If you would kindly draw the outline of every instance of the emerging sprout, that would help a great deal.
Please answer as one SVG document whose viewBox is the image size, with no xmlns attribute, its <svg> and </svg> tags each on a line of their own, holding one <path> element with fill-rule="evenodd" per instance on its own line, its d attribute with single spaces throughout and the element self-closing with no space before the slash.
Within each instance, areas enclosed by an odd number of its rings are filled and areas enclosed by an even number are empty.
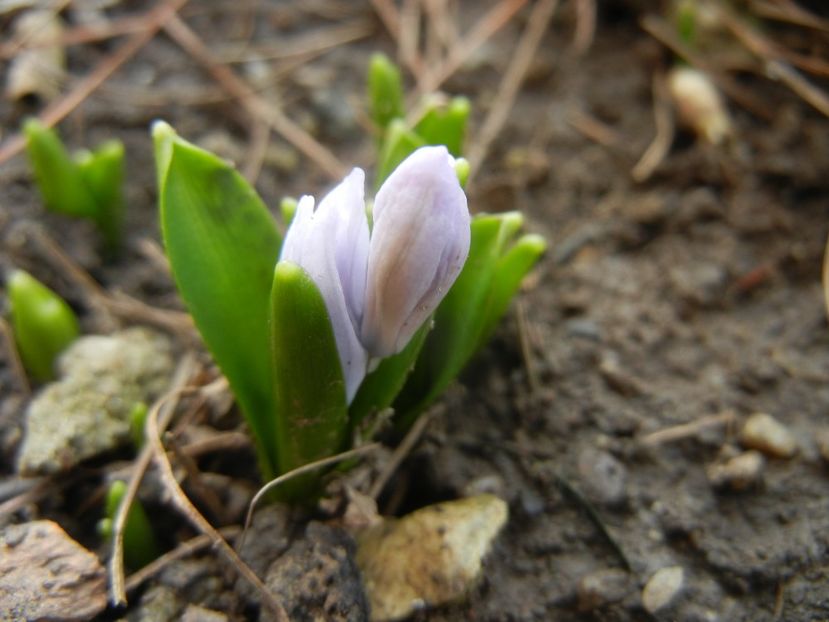
<svg viewBox="0 0 829 622">
<path fill-rule="evenodd" d="M 38 120 L 30 119 L 24 125 L 28 153 L 35 178 L 46 208 L 57 213 L 90 219 L 95 223 L 102 235 L 107 253 L 116 253 L 121 242 L 123 209 L 122 187 L 124 171 L 124 148 L 122 143 L 114 140 L 105 142 L 94 151 L 83 150 L 71 156 L 54 130 L 44 127 Z"/>
<path fill-rule="evenodd" d="M 24 271 L 15 269 L 9 277 L 7 283 L 11 308 L 11 319 L 16 343 L 25 367 L 37 381 L 44 382 L 54 378 L 54 364 L 57 357 L 79 334 L 78 321 L 73 311 L 61 297 Z"/>
</svg>

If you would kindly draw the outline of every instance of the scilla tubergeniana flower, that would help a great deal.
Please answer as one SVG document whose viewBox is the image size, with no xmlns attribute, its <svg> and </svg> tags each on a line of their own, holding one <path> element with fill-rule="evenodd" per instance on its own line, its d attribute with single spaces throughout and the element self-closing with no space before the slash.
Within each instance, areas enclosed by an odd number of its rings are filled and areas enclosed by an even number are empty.
<svg viewBox="0 0 829 622">
<path fill-rule="evenodd" d="M 371 359 L 380 359 L 400 352 L 437 307 L 459 274 L 467 258 L 470 242 L 470 219 L 466 197 L 455 174 L 454 161 L 444 146 L 419 148 L 399 165 L 378 191 L 373 208 L 373 228 L 369 234 L 364 197 L 364 172 L 357 167 L 314 208 L 314 197 L 302 196 L 284 242 L 280 259 L 295 263 L 306 271 L 320 290 L 331 320 L 346 384 L 347 399 L 350 403 L 365 376 Z"/>
</svg>

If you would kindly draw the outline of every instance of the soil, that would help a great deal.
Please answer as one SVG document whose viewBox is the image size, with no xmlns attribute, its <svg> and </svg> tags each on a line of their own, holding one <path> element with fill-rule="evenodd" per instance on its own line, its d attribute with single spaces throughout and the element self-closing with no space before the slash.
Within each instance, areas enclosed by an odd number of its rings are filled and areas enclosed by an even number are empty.
<svg viewBox="0 0 829 622">
<path fill-rule="evenodd" d="M 829 340 L 820 271 L 828 232 L 829 121 L 782 85 L 750 71 L 737 74 L 741 85 L 774 114 L 765 120 L 729 101 L 735 136 L 725 144 L 713 147 L 680 130 L 666 158 L 646 182 L 633 182 L 631 169 L 654 137 L 652 77 L 675 61 L 639 24 L 644 11 L 636 2 L 601 2 L 593 45 L 582 55 L 572 48 L 576 2 L 563 3 L 545 36 L 509 117 L 468 192 L 473 211 L 522 210 L 527 228 L 548 238 L 551 248 L 493 339 L 444 398 L 446 413 L 434 419 L 381 498 L 381 510 L 404 511 L 478 490 L 494 491 L 508 501 L 512 515 L 485 564 L 484 578 L 464 602 L 417 614 L 417 620 L 662 620 L 712 621 L 817 620 L 829 618 L 829 479 L 818 444 L 829 428 Z M 43 212 L 24 155 L 0 165 L 2 267 L 22 266 L 65 296 L 78 312 L 86 333 L 103 330 L 91 302 L 22 232 L 34 221 L 107 290 L 120 290 L 158 308 L 181 309 L 173 284 L 141 241 L 159 241 L 149 123 L 163 117 L 183 136 L 244 165 L 250 156 L 251 119 L 175 43 L 161 33 L 89 97 L 59 127 L 70 145 L 80 147 L 118 136 L 127 145 L 127 249 L 114 264 L 100 259 L 94 231 L 86 224 Z M 309 32 L 358 19 L 367 34 L 314 58 L 239 63 L 232 66 L 345 162 L 370 168 L 374 144 L 365 132 L 365 69 L 371 51 L 394 53 L 394 44 L 368 4 L 325 1 L 309 3 L 189 3 L 181 15 L 219 56 L 228 57 L 231 43 L 246 40 L 278 49 Z M 187 603 L 222 612 L 232 619 L 256 619 L 256 608 L 209 551 L 176 563 L 144 586 L 134 603 L 172 587 L 180 612 Z M 3 524 L 52 517 L 84 544 L 106 556 L 91 527 L 101 507 L 93 498 L 106 472 L 132 458 L 129 452 L 99 460 L 68 477 L 57 492 L 0 519 Z M 792 431 L 800 451 L 792 458 L 767 457 L 757 478 L 741 489 L 712 485 L 706 469 L 741 451 L 738 436 L 743 419 L 755 412 L 768 413 Z M 473 103 L 472 135 L 499 94 L 499 82 L 528 18 L 527 6 L 443 86 L 448 93 L 468 95 Z M 268 205 L 275 206 L 283 195 L 320 194 L 333 180 L 281 138 L 273 134 L 256 185 Z M 14 458 L 22 431 L 23 396 L 6 360 L 0 370 L 0 465 L 4 482 L 15 482 Z M 672 565 L 684 568 L 683 591 L 665 608 L 651 615 L 642 605 L 641 590 L 655 571 Z M 201 462 L 202 470 L 224 472 L 249 492 L 257 478 L 249 450 Z M 107 41 L 68 47 L 69 73 L 77 79 L 118 46 Z M 24 116 L 42 110 L 42 103 L 0 103 L 0 138 L 12 137 Z M 170 526 L 165 543 L 169 548 L 196 534 L 171 511 L 153 513 Z M 616 138 L 600 145 L 577 128 L 573 113 L 587 113 Z M 456 15 L 462 32 L 485 8 L 469 2 Z M 649 437 L 651 433 L 700 421 L 704 424 L 676 438 Z M 135 13 L 150 5 L 133 3 L 108 9 L 108 17 Z M 227 429 L 239 426 L 232 413 L 202 424 Z M 301 535 L 307 518 L 296 519 L 286 532 Z M 777 25 L 771 30 L 787 42 L 793 31 Z M 599 583 L 591 599 L 584 593 L 589 582 Z M 826 39 L 812 51 L 826 55 Z M 194 347 L 180 339 L 180 353 Z"/>
</svg>

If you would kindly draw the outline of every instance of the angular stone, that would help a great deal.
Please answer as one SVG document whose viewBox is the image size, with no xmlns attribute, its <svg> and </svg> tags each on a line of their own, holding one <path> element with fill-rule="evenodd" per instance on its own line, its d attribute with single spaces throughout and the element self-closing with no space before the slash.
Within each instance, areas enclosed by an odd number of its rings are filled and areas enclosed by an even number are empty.
<svg viewBox="0 0 829 622">
<path fill-rule="evenodd" d="M 105 572 L 97 557 L 69 537 L 60 526 L 51 521 L 43 520 L 6 527 L 0 534 L 0 620 L 49 620 L 56 622 L 82 621 L 93 618 L 106 607 L 106 579 Z"/>
</svg>

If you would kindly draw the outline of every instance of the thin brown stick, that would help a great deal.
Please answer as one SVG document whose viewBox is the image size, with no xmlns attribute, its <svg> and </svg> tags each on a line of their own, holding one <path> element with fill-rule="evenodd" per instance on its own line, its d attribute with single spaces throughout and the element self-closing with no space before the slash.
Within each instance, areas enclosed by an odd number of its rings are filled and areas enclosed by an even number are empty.
<svg viewBox="0 0 829 622">
<path fill-rule="evenodd" d="M 110 294 L 67 254 L 63 250 L 40 226 L 22 226 L 21 232 L 33 242 L 51 264 L 77 286 L 85 292 L 86 298 L 94 310 L 102 314 L 105 319 L 111 319 L 110 316 L 147 323 L 159 327 L 186 338 L 191 338 L 194 334 L 194 326 L 190 315 L 183 312 L 156 308 L 123 293 Z"/>
<path fill-rule="evenodd" d="M 530 342 L 529 328 L 526 317 L 524 306 L 519 299 L 515 304 L 516 317 L 522 358 L 527 376 L 528 385 L 532 393 L 536 393 L 540 390 L 540 385 Z"/>
<path fill-rule="evenodd" d="M 146 443 L 136 460 L 124 495 L 113 519 L 112 527 L 113 533 L 112 552 L 108 567 L 110 586 L 110 598 L 114 606 L 126 605 L 127 600 L 124 585 L 123 534 L 129 509 L 136 496 L 144 475 L 153 458 L 153 445 Z M 188 354 L 180 362 L 173 377 L 170 390 L 153 404 L 151 410 L 155 431 L 166 429 L 173 415 L 177 401 L 186 383 L 193 374 L 195 367 L 195 358 Z"/>
<path fill-rule="evenodd" d="M 777 61 L 772 61 L 767 64 L 766 70 L 769 76 L 782 82 L 804 100 L 824 115 L 829 117 L 829 96 L 822 90 L 804 77 L 794 69 L 787 64 Z"/>
<path fill-rule="evenodd" d="M 354 458 L 375 450 L 381 447 L 380 443 L 371 443 L 303 465 L 279 476 L 265 484 L 254 496 L 249 505 L 243 529 L 242 539 L 239 546 L 243 546 L 245 536 L 250 526 L 255 508 L 264 495 L 286 482 L 300 476 L 334 464 Z"/>
<path fill-rule="evenodd" d="M 695 436 L 700 432 L 706 429 L 714 427 L 727 426 L 736 421 L 736 415 L 732 410 L 714 415 L 706 416 L 689 423 L 677 425 L 653 432 L 641 437 L 640 441 L 642 445 L 649 446 L 655 446 L 678 441 L 686 438 Z"/>
<path fill-rule="evenodd" d="M 462 37 L 450 51 L 443 63 L 432 72 L 428 71 L 424 72 L 423 80 L 418 83 L 417 90 L 418 94 L 426 94 L 435 90 L 457 71 L 467 59 L 499 30 L 508 23 L 513 16 L 526 4 L 527 0 L 502 0 L 479 19 L 469 32 Z"/>
<path fill-rule="evenodd" d="M 159 573 L 169 565 L 174 562 L 194 554 L 212 545 L 213 541 L 210 536 L 202 534 L 180 544 L 175 548 L 154 560 L 139 570 L 127 577 L 125 584 L 126 593 L 130 593 L 139 587 L 146 581 Z M 224 538 L 233 539 L 242 531 L 239 526 L 234 525 L 218 529 L 219 534 Z"/>
<path fill-rule="evenodd" d="M 498 89 L 498 95 L 482 126 L 469 150 L 468 158 L 470 166 L 469 183 L 481 166 L 491 144 L 504 126 L 517 94 L 538 48 L 558 5 L 558 0 L 538 0 L 534 6 L 523 34 Z"/>
<path fill-rule="evenodd" d="M 667 155 L 674 139 L 675 127 L 673 112 L 663 74 L 654 74 L 652 86 L 655 126 L 655 135 L 652 141 L 631 171 L 631 175 L 635 181 L 641 183 L 647 180 L 655 171 Z"/>
<path fill-rule="evenodd" d="M 92 72 L 78 82 L 71 91 L 44 110 L 39 116 L 39 120 L 47 127 L 54 126 L 68 115 L 113 74 L 122 65 L 130 59 L 153 38 L 166 21 L 172 18 L 188 0 L 166 0 L 146 14 L 144 29 L 131 37 L 113 53 L 101 61 Z M 0 145 L 0 165 L 23 150 L 25 146 L 25 137 L 19 132 Z"/>
<path fill-rule="evenodd" d="M 253 122 L 250 132 L 250 139 L 248 145 L 247 155 L 242 170 L 242 174 L 251 184 L 255 184 L 261 171 L 270 141 L 271 130 L 268 124 L 261 121 Z"/>
<path fill-rule="evenodd" d="M 582 54 L 590 48 L 594 40 L 596 25 L 596 4 L 595 0 L 576 0 L 575 6 L 576 12 L 576 24 L 573 36 L 573 49 L 578 54 Z"/>
<path fill-rule="evenodd" d="M 12 329 L 8 322 L 4 318 L 0 317 L 0 333 L 2 333 L 8 360 L 12 374 L 21 390 L 25 396 L 31 395 L 31 389 L 26 372 L 21 360 Z"/>
<path fill-rule="evenodd" d="M 401 443 L 395 450 L 384 470 L 378 477 L 372 485 L 367 495 L 375 500 L 379 497 L 389 480 L 409 454 L 425 430 L 428 424 L 432 419 L 445 411 L 445 406 L 438 404 L 429 410 L 423 413 L 408 432 Z"/>
<path fill-rule="evenodd" d="M 220 47 L 216 53 L 219 61 L 230 64 L 248 62 L 253 58 L 260 60 L 276 60 L 307 59 L 338 46 L 365 38 L 374 32 L 376 28 L 374 22 L 364 19 L 357 19 L 352 21 L 327 28 L 316 30 L 289 42 L 280 41 L 277 45 L 271 44 L 256 45 L 250 44 L 241 45 L 235 44 Z"/>
<path fill-rule="evenodd" d="M 372 4 L 377 14 L 385 27 L 394 40 L 397 41 L 400 36 L 400 15 L 398 10 L 391 0 L 372 0 Z"/>
<path fill-rule="evenodd" d="M 339 179 L 345 174 L 346 168 L 330 151 L 313 138 L 279 109 L 260 97 L 250 86 L 225 64 L 220 62 L 192 29 L 176 15 L 162 26 L 168 35 L 210 73 L 219 85 L 236 99 L 252 117 L 262 119 L 275 131 L 308 157 L 333 178 Z"/>
<path fill-rule="evenodd" d="M 225 432 L 219 432 L 207 438 L 194 441 L 182 446 L 181 451 L 188 456 L 195 458 L 207 454 L 219 451 L 224 451 L 246 449 L 251 447 L 251 441 L 247 434 L 240 432 L 229 431 Z"/>
<path fill-rule="evenodd" d="M 809 28 L 829 34 L 829 20 L 824 19 L 806 10 L 794 2 L 787 0 L 777 0 L 773 2 L 762 2 L 756 1 L 751 3 L 752 10 L 759 16 Z"/>
<path fill-rule="evenodd" d="M 160 438 L 160 425 L 158 419 L 158 408 L 153 408 L 148 414 L 146 424 L 147 446 L 150 447 L 162 481 L 174 505 L 193 526 L 211 539 L 212 543 L 243 578 L 250 583 L 261 596 L 263 603 L 275 616 L 278 622 L 290 622 L 287 614 L 279 601 L 266 587 L 255 573 L 239 556 L 223 537 L 202 515 L 190 501 L 178 483 L 173 472 Z"/>
<path fill-rule="evenodd" d="M 567 114 L 567 120 L 576 130 L 589 139 L 605 147 L 615 147 L 622 143 L 622 138 L 619 132 L 612 127 L 601 121 L 595 117 L 580 109 L 574 108 Z"/>
<path fill-rule="evenodd" d="M 423 73 L 423 63 L 419 53 L 418 47 L 420 36 L 421 6 L 419 0 L 404 0 L 400 16 L 400 35 L 398 39 L 398 50 L 399 56 L 404 65 L 409 68 L 415 76 L 416 80 L 420 79 Z"/>
<path fill-rule="evenodd" d="M 15 42 L 0 44 L 0 59 L 10 59 L 22 50 L 56 46 L 64 47 L 84 43 L 92 43 L 124 35 L 143 31 L 146 27 L 146 15 L 116 18 L 100 24 L 86 24 L 67 29 L 59 37 L 28 42 L 21 47 Z"/>
</svg>

